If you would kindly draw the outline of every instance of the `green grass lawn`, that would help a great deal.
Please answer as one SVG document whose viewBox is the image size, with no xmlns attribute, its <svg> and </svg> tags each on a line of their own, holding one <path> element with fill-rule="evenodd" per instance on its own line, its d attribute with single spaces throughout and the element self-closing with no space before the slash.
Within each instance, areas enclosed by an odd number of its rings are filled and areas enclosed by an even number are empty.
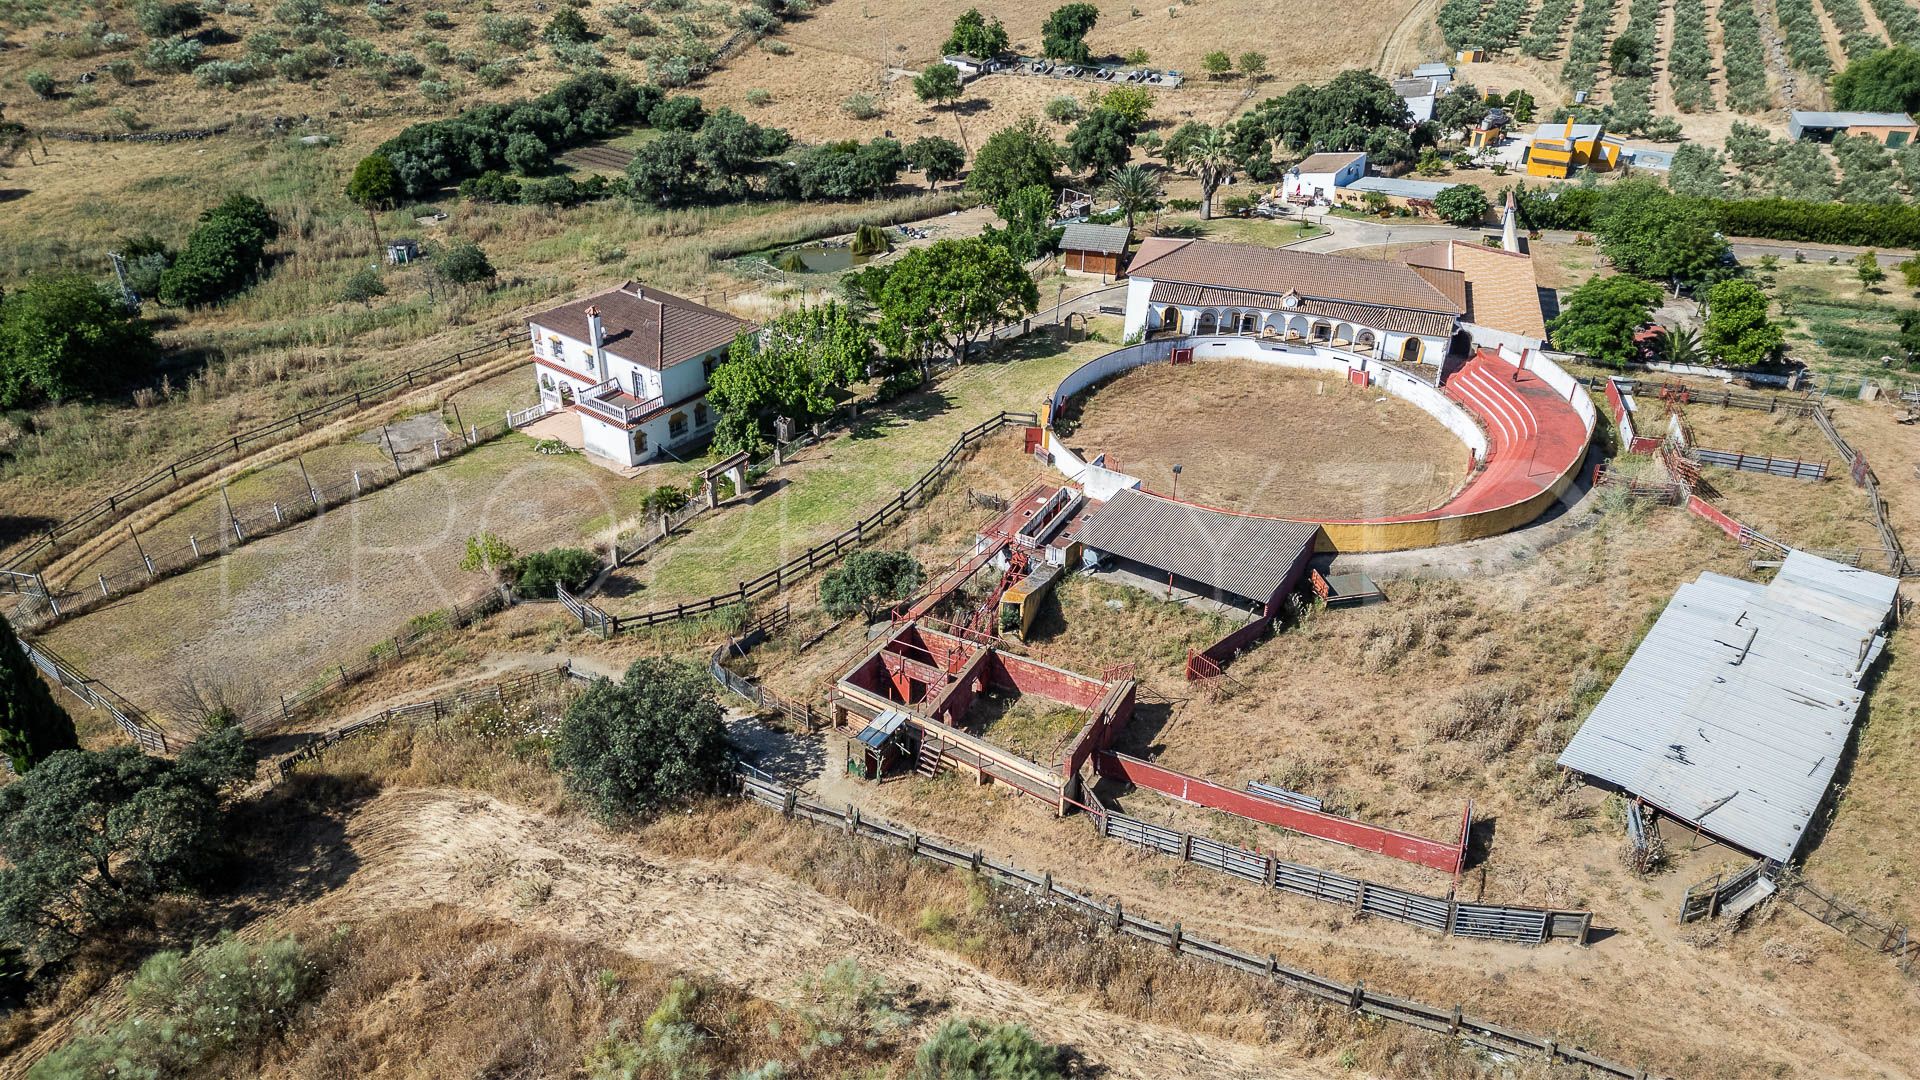
<svg viewBox="0 0 1920 1080">
<path fill-rule="evenodd" d="M 645 610 L 666 601 L 695 599 L 729 590 L 838 533 L 898 493 L 935 462 L 962 431 L 1004 410 L 1035 412 L 1058 380 L 1078 365 L 1115 347 L 1111 342 L 1090 340 L 1068 346 L 1034 343 L 1002 355 L 1009 358 L 968 366 L 946 376 L 932 390 L 898 400 L 864 419 L 858 429 L 807 452 L 802 459 L 776 473 L 760 501 L 696 523 L 688 535 L 673 542 L 632 574 L 641 589 L 608 603 L 616 611 Z"/>
<path fill-rule="evenodd" d="M 1275 247 L 1291 244 L 1325 234 L 1328 230 L 1311 223 L 1250 218 L 1225 217 L 1202 221 L 1196 219 L 1195 223 L 1207 238 L 1220 241 L 1247 243 Z"/>
</svg>

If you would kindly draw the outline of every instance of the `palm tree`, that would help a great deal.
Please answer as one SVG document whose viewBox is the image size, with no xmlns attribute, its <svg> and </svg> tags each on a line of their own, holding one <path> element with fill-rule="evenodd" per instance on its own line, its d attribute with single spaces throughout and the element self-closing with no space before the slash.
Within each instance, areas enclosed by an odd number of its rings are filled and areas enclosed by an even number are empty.
<svg viewBox="0 0 1920 1080">
<path fill-rule="evenodd" d="M 1124 215 L 1127 229 L 1132 232 L 1136 215 L 1153 212 L 1161 207 L 1164 187 L 1156 174 L 1139 165 L 1127 165 L 1113 171 L 1097 193 L 1103 199 L 1113 201 Z"/>
<path fill-rule="evenodd" d="M 1200 181 L 1202 192 L 1201 219 L 1210 220 L 1213 197 L 1218 187 L 1233 175 L 1234 165 L 1226 134 L 1220 127 L 1207 126 L 1192 128 L 1184 130 L 1175 158 L 1181 168 L 1195 176 Z"/>
<path fill-rule="evenodd" d="M 1704 357 L 1699 330 L 1693 327 L 1663 327 L 1655 342 L 1656 355 L 1665 362 L 1677 365 L 1693 365 L 1701 363 Z"/>
</svg>

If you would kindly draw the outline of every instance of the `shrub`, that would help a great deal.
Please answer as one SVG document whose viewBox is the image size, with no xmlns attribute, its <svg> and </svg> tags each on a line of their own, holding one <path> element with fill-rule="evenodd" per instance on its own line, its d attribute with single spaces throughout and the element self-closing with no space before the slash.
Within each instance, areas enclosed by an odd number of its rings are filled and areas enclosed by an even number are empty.
<svg viewBox="0 0 1920 1080">
<path fill-rule="evenodd" d="M 196 306 L 221 301 L 243 289 L 262 264 L 266 244 L 278 236 L 279 225 L 261 201 L 248 196 L 233 196 L 202 214 L 183 251 L 162 275 L 159 299 L 170 306 Z"/>
<path fill-rule="evenodd" d="M 453 284 L 466 285 L 490 281 L 496 276 L 496 271 L 481 248 L 470 241 L 458 241 L 445 248 L 435 259 L 435 271 L 440 278 Z"/>
<path fill-rule="evenodd" d="M 423 16 L 423 24 L 429 28 L 444 30 L 452 27 L 453 21 L 449 13 L 442 11 L 428 11 Z"/>
<path fill-rule="evenodd" d="M 491 88 L 502 86 L 511 81 L 518 69 L 516 65 L 510 62 L 497 62 L 481 66 L 475 72 L 475 77 L 482 85 Z"/>
<path fill-rule="evenodd" d="M 857 93 L 847 97 L 842 104 L 842 110 L 848 117 L 858 120 L 870 120 L 878 118 L 882 113 L 881 107 L 873 96 L 865 93 Z"/>
<path fill-rule="evenodd" d="M 575 8 L 563 8 L 554 14 L 542 32 L 542 38 L 550 44 L 573 43 L 585 42 L 590 39 L 590 32 L 584 18 Z"/>
<path fill-rule="evenodd" d="M 923 1043 L 916 1053 L 909 1080 L 1057 1080 L 1065 1076 L 1060 1064 L 1061 1049 L 1041 1042 L 1024 1025 L 1006 1024 L 989 1025 L 981 1021 L 960 1019 L 947 1022 Z"/>
<path fill-rule="evenodd" d="M 1542 0 L 1529 25 L 1529 32 L 1521 45 L 1522 52 L 1531 57 L 1544 58 L 1551 56 L 1556 47 L 1562 30 L 1573 11 L 1575 0 Z"/>
<path fill-rule="evenodd" d="M 1074 123 L 1084 116 L 1085 110 L 1081 103 L 1071 96 L 1061 95 L 1050 99 L 1045 106 L 1045 114 L 1050 121 L 1063 124 Z"/>
<path fill-rule="evenodd" d="M 204 45 L 197 39 L 175 36 L 153 41 L 144 52 L 142 58 L 146 66 L 151 70 L 164 73 L 180 73 L 190 71 L 199 63 L 204 52 Z"/>
<path fill-rule="evenodd" d="M 136 77 L 136 69 L 134 64 L 129 60 L 122 58 L 111 61 L 106 66 L 106 70 L 109 76 L 117 83 L 124 86 L 132 84 Z"/>
<path fill-rule="evenodd" d="M 753 88 L 746 91 L 745 98 L 747 104 L 757 107 L 761 107 L 770 103 L 773 98 L 771 92 L 763 88 Z"/>
<path fill-rule="evenodd" d="M 516 563 L 515 591 L 526 597 L 554 598 L 557 584 L 571 591 L 583 589 L 601 570 L 600 560 L 591 552 L 575 548 L 557 548 L 523 556 Z"/>
<path fill-rule="evenodd" d="M 200 26 L 204 18 L 199 8 L 191 2 L 167 2 L 163 0 L 146 0 L 135 7 L 136 21 L 142 31 L 151 38 L 162 38 L 182 33 Z"/>
<path fill-rule="evenodd" d="M 490 14 L 483 16 L 481 34 L 484 41 L 512 49 L 525 49 L 533 40 L 534 26 L 531 20 L 523 17 L 509 17 Z"/>
<path fill-rule="evenodd" d="M 856 614 L 873 612 L 877 607 L 905 600 L 925 581 L 925 573 L 918 561 L 905 551 L 861 551 L 848 556 L 841 565 L 823 578 L 819 587 L 823 608 L 838 619 Z"/>
<path fill-rule="evenodd" d="M 618 820 L 719 789 L 731 776 L 732 759 L 719 706 L 707 671 L 698 663 L 646 657 L 631 664 L 620 682 L 597 678 L 569 707 L 560 727 L 552 759 L 565 775 L 568 788 L 588 802 L 603 819 Z"/>
<path fill-rule="evenodd" d="M 266 1044 L 292 1021 L 299 1005 L 321 985 L 322 967 L 294 938 L 286 937 L 255 943 L 225 936 L 195 951 L 191 963 L 177 951 L 164 951 L 147 958 L 127 985 L 126 997 L 130 1007 L 148 1015 L 126 1018 L 100 1032 L 77 1036 L 29 1072 L 37 1080 L 72 1077 L 205 1075 L 207 1066 L 222 1056 L 243 1054 Z"/>
<path fill-rule="evenodd" d="M 369 306 L 372 299 L 388 294 L 387 290 L 377 270 L 370 266 L 359 268 L 349 276 L 342 289 L 341 299 L 346 302 L 357 302 Z"/>
<path fill-rule="evenodd" d="M 260 72 L 251 61 L 243 60 L 236 61 L 216 60 L 200 65 L 194 72 L 196 81 L 202 86 L 232 89 L 258 78 Z"/>
<path fill-rule="evenodd" d="M 650 126 L 663 131 L 697 131 L 705 121 L 706 113 L 699 98 L 689 95 L 676 95 L 662 99 L 651 110 L 646 119 Z"/>
<path fill-rule="evenodd" d="M 43 70 L 36 70 L 28 73 L 25 77 L 25 82 L 28 88 L 38 97 L 44 100 L 52 98 L 56 91 L 56 83 L 52 75 Z"/>
</svg>

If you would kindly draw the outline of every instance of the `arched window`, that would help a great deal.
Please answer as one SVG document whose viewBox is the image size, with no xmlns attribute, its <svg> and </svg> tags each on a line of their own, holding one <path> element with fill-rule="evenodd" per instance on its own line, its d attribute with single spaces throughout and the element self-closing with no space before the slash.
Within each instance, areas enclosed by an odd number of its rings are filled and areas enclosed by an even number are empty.
<svg viewBox="0 0 1920 1080">
<path fill-rule="evenodd" d="M 1206 335 L 1218 332 L 1218 318 L 1215 312 L 1207 310 L 1200 313 L 1197 322 L 1197 334 Z"/>
</svg>

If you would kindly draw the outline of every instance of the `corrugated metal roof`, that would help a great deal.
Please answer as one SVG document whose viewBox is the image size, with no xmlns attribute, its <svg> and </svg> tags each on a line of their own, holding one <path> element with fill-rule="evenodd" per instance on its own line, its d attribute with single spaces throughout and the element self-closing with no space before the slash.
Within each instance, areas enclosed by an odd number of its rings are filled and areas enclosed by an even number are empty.
<svg viewBox="0 0 1920 1080">
<path fill-rule="evenodd" d="M 1364 151 L 1348 151 L 1346 152 L 1324 152 L 1311 154 L 1290 168 L 1290 172 L 1316 175 L 1336 173 L 1366 156 Z"/>
<path fill-rule="evenodd" d="M 1889 113 L 1858 111 L 1815 111 L 1795 110 L 1790 113 L 1790 120 L 1801 127 L 1828 128 L 1839 128 L 1857 126 L 1907 126 L 1915 123 L 1908 114 L 1893 112 Z"/>
<path fill-rule="evenodd" d="M 1085 223 L 1076 223 L 1065 226 L 1059 248 L 1064 251 L 1088 251 L 1106 254 L 1117 254 L 1125 251 L 1129 238 L 1129 231 L 1125 225 L 1101 225 Z"/>
<path fill-rule="evenodd" d="M 1287 583 L 1287 576 L 1304 549 L 1311 547 L 1320 529 L 1317 524 L 1231 514 L 1132 490 L 1122 490 L 1085 520 L 1078 538 L 1091 549 L 1151 566 L 1239 597 L 1265 602 Z"/>
<path fill-rule="evenodd" d="M 1437 198 L 1440 193 L 1455 185 L 1445 183 L 1389 177 L 1368 176 L 1360 178 L 1346 185 L 1347 190 L 1364 192 L 1375 191 L 1386 195 L 1414 199 L 1431 200 Z"/>
<path fill-rule="evenodd" d="M 1828 788 L 1863 699 L 1859 684 L 1885 640 L 1879 635 L 1894 603 L 1898 580 L 1792 551 L 1773 582 L 1764 586 L 1709 572 L 1680 588 L 1607 693 L 1558 759 L 1560 764 L 1640 796 L 1669 814 L 1750 852 L 1783 862 L 1791 858 Z"/>
</svg>

